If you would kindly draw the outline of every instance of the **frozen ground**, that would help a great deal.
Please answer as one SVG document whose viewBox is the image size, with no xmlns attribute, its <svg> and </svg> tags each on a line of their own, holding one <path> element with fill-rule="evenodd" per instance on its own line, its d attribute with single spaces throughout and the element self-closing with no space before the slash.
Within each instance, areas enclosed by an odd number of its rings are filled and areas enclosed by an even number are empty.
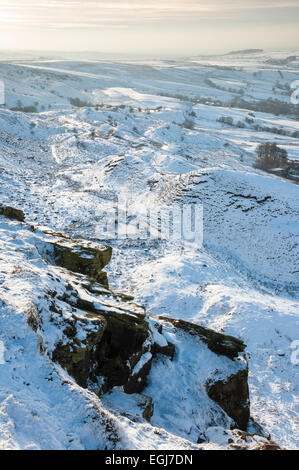
<svg viewBox="0 0 299 470">
<path fill-rule="evenodd" d="M 278 114 L 268 112 L 262 105 L 260 111 L 228 105 L 238 98 L 256 106 L 263 100 L 277 100 L 288 108 L 291 93 L 290 84 L 298 78 L 298 59 L 283 65 L 274 63 L 297 52 L 283 55 L 276 53 L 186 59 L 179 61 L 140 62 L 36 60 L 0 62 L 0 74 L 6 85 L 6 106 L 0 107 L 0 202 L 25 210 L 27 222 L 48 226 L 72 236 L 95 240 L 103 238 L 103 209 L 111 209 L 111 200 L 116 193 L 121 207 L 129 198 L 132 215 L 150 207 L 173 207 L 175 203 L 203 203 L 204 242 L 202 247 L 189 243 L 154 240 L 110 240 L 115 252 L 108 270 L 111 287 L 131 294 L 154 314 L 181 318 L 242 338 L 247 345 L 250 379 L 251 414 L 277 442 L 288 449 L 298 448 L 298 365 L 291 362 L 292 342 L 298 340 L 298 288 L 299 284 L 298 251 L 298 185 L 252 168 L 257 143 L 273 141 L 287 150 L 290 158 L 299 159 L 298 126 L 294 109 Z M 17 329 L 25 336 L 27 348 L 12 341 L 10 353 L 18 364 L 18 390 L 12 378 L 1 383 L 1 438 L 3 447 L 22 448 L 46 448 L 46 439 L 50 448 L 96 448 L 110 445 L 93 425 L 94 421 L 88 410 L 100 406 L 89 393 L 66 381 L 68 404 L 63 417 L 57 404 L 62 398 L 61 370 L 56 373 L 54 381 L 40 386 L 39 370 L 50 366 L 36 352 L 34 333 L 23 329 L 24 320 L 16 314 L 9 320 L 12 314 L 3 304 L 1 311 L 1 332 Z M 133 424 L 129 417 L 119 415 L 118 407 L 133 409 L 137 406 L 117 389 L 97 412 L 105 420 L 107 416 L 121 428 L 123 448 L 196 448 L 192 429 L 180 415 L 169 418 L 170 412 L 162 397 L 152 419 L 152 425 L 143 422 Z M 8 248 L 7 228 L 1 227 L 2 259 L 1 282 L 6 283 L 8 256 L 12 265 L 25 262 L 15 260 L 23 251 Z M 151 395 L 158 390 L 161 364 L 153 368 L 145 394 Z M 172 396 L 172 404 L 183 399 L 191 410 L 197 394 L 180 395 Z M 190 361 L 190 349 L 182 347 L 177 371 Z M 21 292 L 33 290 L 30 277 L 14 287 Z M 12 430 L 23 422 L 28 422 L 27 439 Z M 39 422 L 37 406 L 56 419 Z M 169 366 L 166 379 L 175 387 L 177 376 Z M 220 445 L 222 437 L 211 429 L 214 445 Z M 218 121 L 223 116 L 232 118 L 234 124 L 224 124 Z M 29 382 L 34 384 L 34 395 L 26 384 L 30 362 Z M 20 111 L 27 106 L 35 106 L 36 113 Z M 16 311 L 23 308 L 20 298 L 16 295 Z M 46 427 L 50 430 L 44 441 L 40 430 Z M 80 428 L 83 434 L 79 435 L 69 430 Z M 39 266 L 36 275 L 42 277 L 43 268 Z M 203 417 L 195 417 L 196 426 Z"/>
</svg>

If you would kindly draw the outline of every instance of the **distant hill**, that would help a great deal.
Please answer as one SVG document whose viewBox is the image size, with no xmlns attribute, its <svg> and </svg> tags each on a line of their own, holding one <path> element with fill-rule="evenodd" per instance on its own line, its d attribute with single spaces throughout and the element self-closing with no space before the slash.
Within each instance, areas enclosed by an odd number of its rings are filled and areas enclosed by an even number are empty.
<svg viewBox="0 0 299 470">
<path fill-rule="evenodd" d="M 287 65 L 287 64 L 296 60 L 297 60 L 297 56 L 288 56 L 287 58 L 281 59 L 272 59 L 272 58 L 267 60 L 266 63 L 268 63 L 272 65 Z"/>
<path fill-rule="evenodd" d="M 263 49 L 244 49 L 246 50 L 242 50 L 232 51 L 227 54 L 227 55 L 240 54 L 247 54 L 260 53 L 264 52 Z"/>
</svg>

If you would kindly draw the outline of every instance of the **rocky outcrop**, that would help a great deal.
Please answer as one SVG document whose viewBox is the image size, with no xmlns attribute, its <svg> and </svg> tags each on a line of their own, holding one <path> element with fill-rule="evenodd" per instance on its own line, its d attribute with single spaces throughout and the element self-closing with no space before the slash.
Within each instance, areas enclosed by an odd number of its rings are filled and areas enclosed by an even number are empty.
<svg viewBox="0 0 299 470">
<path fill-rule="evenodd" d="M 170 323 L 177 328 L 180 329 L 193 336 L 196 336 L 207 345 L 210 350 L 217 354 L 223 355 L 231 359 L 238 357 L 239 354 L 245 350 L 246 346 L 243 341 L 234 337 L 220 333 L 214 331 L 210 329 L 181 320 L 174 319 L 167 317 L 158 317 L 162 320 Z"/>
<path fill-rule="evenodd" d="M 105 309 L 105 301 L 101 309 L 97 308 L 89 301 L 78 298 L 76 305 L 81 308 L 86 307 L 94 312 L 87 314 L 98 320 L 97 331 L 89 335 L 83 345 L 77 341 L 75 327 L 66 327 L 65 332 L 68 338 L 67 344 L 58 343 L 53 355 L 53 359 L 59 362 L 76 380 L 82 387 L 87 387 L 90 382 L 97 383 L 97 377 L 104 378 L 99 392 L 104 393 L 116 386 L 122 386 L 125 393 L 132 394 L 141 393 L 146 385 L 148 375 L 151 369 L 153 356 L 163 354 L 173 360 L 175 353 L 175 346 L 167 341 L 164 347 L 152 340 L 148 320 L 144 314 L 139 311 L 129 310 L 130 301 L 126 312 L 123 299 L 119 300 L 122 310 Z M 235 426 L 244 431 L 247 429 L 250 412 L 249 406 L 248 373 L 247 368 L 242 368 L 230 376 L 220 380 L 210 379 L 206 385 L 207 394 L 214 401 L 234 420 Z M 163 321 L 169 322 L 189 335 L 196 336 L 207 345 L 214 352 L 225 356 L 233 361 L 246 346 L 239 340 L 187 322 L 161 317 Z M 163 333 L 160 323 L 159 334 Z M 74 292 L 70 295 L 74 300 Z"/>
<path fill-rule="evenodd" d="M 60 341 L 53 352 L 52 359 L 60 363 L 75 379 L 81 386 L 87 387 L 89 381 L 97 383 L 97 377 L 104 377 L 104 382 L 101 388 L 101 392 L 107 391 L 115 386 L 124 386 L 125 393 L 140 393 L 145 387 L 147 377 L 151 367 L 151 343 L 146 341 L 149 336 L 148 323 L 143 319 L 125 314 L 110 313 L 106 315 L 94 315 L 94 324 L 97 324 L 97 330 L 89 334 L 83 342 L 77 339 L 75 327 L 67 327 L 64 331 L 66 337 L 65 342 Z M 142 366 L 138 367 L 138 363 L 143 362 Z"/>
<path fill-rule="evenodd" d="M 140 408 L 143 408 L 143 412 L 142 414 L 145 420 L 149 422 L 150 422 L 152 417 L 154 413 L 154 404 L 152 398 L 145 395 L 139 394 L 139 404 Z"/>
<path fill-rule="evenodd" d="M 94 243 L 84 240 L 75 240 L 49 229 L 39 228 L 37 229 L 31 225 L 31 228 L 40 238 L 39 248 L 41 255 L 45 257 L 48 262 L 55 264 L 68 270 L 74 273 L 79 273 L 87 276 L 87 283 L 89 284 L 94 281 L 108 288 L 108 278 L 106 272 L 102 271 L 105 266 L 110 262 L 112 255 L 112 248 L 106 245 Z"/>
<path fill-rule="evenodd" d="M 146 379 L 151 366 L 151 361 L 147 361 L 146 370 L 141 367 L 138 371 L 135 367 L 141 359 L 151 348 L 151 343 L 149 340 L 149 326 L 144 316 L 132 314 L 109 312 L 105 315 L 106 323 L 106 328 L 102 340 L 98 345 L 95 352 L 95 358 L 97 365 L 96 370 L 98 375 L 105 377 L 105 390 L 117 386 L 124 385 L 124 390 L 128 393 L 137 393 L 142 391 L 146 384 Z"/>
<path fill-rule="evenodd" d="M 39 229 L 40 233 L 44 239 L 44 245 L 47 246 L 46 238 L 48 235 L 48 244 L 52 249 L 55 263 L 59 266 L 63 267 L 70 271 L 83 274 L 103 285 L 108 287 L 108 279 L 107 274 L 101 270 L 110 262 L 112 255 L 112 248 L 106 245 L 101 244 L 97 244 L 83 240 L 73 240 L 63 235 L 49 229 L 45 230 Z M 0 214 L 10 219 L 25 222 L 25 217 L 23 211 L 12 207 L 0 204 Z M 30 224 L 31 231 L 36 232 L 36 228 Z"/>
<path fill-rule="evenodd" d="M 246 368 L 237 372 L 236 374 L 230 376 L 224 380 L 210 381 L 206 384 L 207 392 L 208 396 L 220 406 L 235 422 L 237 427 L 246 432 L 250 416 L 249 388 L 248 387 L 248 369 Z"/>
<path fill-rule="evenodd" d="M 130 301 L 126 302 L 111 291 L 109 292 L 117 303 L 111 309 L 111 301 L 103 300 L 100 306 L 96 305 L 90 300 L 79 295 L 70 290 L 69 297 L 65 295 L 64 300 L 81 309 L 85 309 L 89 317 L 93 319 L 93 324 L 97 330 L 87 335 L 85 340 L 80 342 L 76 335 L 76 324 L 68 325 L 63 332 L 67 338 L 66 343 L 59 342 L 53 354 L 53 359 L 61 364 L 76 380 L 81 386 L 86 387 L 92 382 L 97 383 L 97 378 L 102 376 L 103 380 L 99 393 L 104 393 L 116 386 L 123 386 L 125 393 L 132 394 L 141 393 L 146 385 L 148 375 L 151 369 L 153 356 L 163 354 L 173 360 L 175 353 L 175 346 L 167 341 L 163 347 L 153 340 L 146 315 L 141 309 Z M 242 368 L 230 376 L 220 380 L 210 379 L 206 385 L 207 394 L 214 401 L 234 420 L 236 427 L 246 431 L 250 414 L 249 406 L 248 373 L 247 368 Z M 239 356 L 245 347 L 244 343 L 240 340 L 185 321 L 161 317 L 161 321 L 171 323 L 174 327 L 182 330 L 189 335 L 196 336 L 203 342 L 216 354 L 223 355 L 232 360 Z M 157 323 L 157 334 L 162 334 L 162 324 Z"/>
<path fill-rule="evenodd" d="M 163 327 L 166 322 L 190 336 L 195 336 L 206 345 L 214 353 L 235 361 L 245 349 L 245 344 L 239 339 L 181 320 L 163 317 L 155 318 L 146 315 L 144 308 L 132 302 L 132 297 L 116 293 L 109 289 L 106 274 L 101 270 L 110 262 L 112 251 L 110 247 L 80 240 L 74 240 L 49 230 L 40 229 L 24 224 L 30 232 L 30 236 L 43 259 L 51 265 L 56 265 L 54 271 L 64 280 L 61 288 L 56 277 L 55 290 L 51 293 L 49 306 L 48 319 L 57 330 L 52 333 L 57 336 L 49 352 L 52 359 L 63 367 L 76 381 L 81 387 L 90 388 L 100 394 L 121 386 L 126 394 L 139 394 L 144 390 L 155 356 L 162 354 L 175 362 L 175 346 L 163 336 Z M 232 418 L 239 429 L 246 430 L 249 417 L 248 371 L 240 363 L 240 367 L 232 367 L 233 374 L 224 378 L 209 380 L 206 384 L 206 390 L 209 397 L 218 404 L 227 415 Z M 1 207 L 1 213 L 11 217 L 23 219 L 22 215 L 10 208 L 5 210 Z M 36 329 L 42 328 L 43 318 Z M 145 412 L 148 420 L 151 411 Z"/>
<path fill-rule="evenodd" d="M 89 333 L 83 342 L 78 340 L 76 327 L 77 321 L 73 318 L 64 329 L 64 340 L 58 343 L 52 355 L 53 360 L 59 362 L 76 380 L 82 387 L 88 387 L 88 381 L 97 382 L 97 377 L 104 377 L 101 391 L 106 391 L 116 386 L 124 386 L 126 393 L 136 393 L 142 391 L 146 384 L 146 379 L 151 366 L 151 361 L 146 361 L 143 367 L 138 368 L 138 364 L 142 359 L 152 348 L 150 337 L 149 325 L 140 309 L 130 311 L 128 307 L 126 312 L 124 303 L 119 305 L 123 310 L 109 307 L 109 301 L 105 301 L 100 305 L 95 306 L 90 300 L 83 299 L 77 294 L 77 299 L 73 289 L 63 297 L 63 301 L 85 310 L 88 321 L 92 320 L 93 325 L 97 329 Z M 118 300 L 116 294 L 114 300 Z"/>
<path fill-rule="evenodd" d="M 9 206 L 3 205 L 0 204 L 0 215 L 2 215 L 10 219 L 22 222 L 24 222 L 25 218 L 25 216 L 24 212 L 20 210 Z"/>
<path fill-rule="evenodd" d="M 146 356 L 153 347 L 149 325 L 143 308 L 131 302 L 130 298 L 125 300 L 109 289 L 104 289 L 100 284 L 93 282 L 92 286 L 86 282 L 84 277 L 76 276 L 76 284 L 68 286 L 68 291 L 58 297 L 58 300 L 68 304 L 72 307 L 84 311 L 88 321 L 92 320 L 95 330 L 87 335 L 83 345 L 78 339 L 76 326 L 77 320 L 68 320 L 63 332 L 63 340 L 58 343 L 53 353 L 52 358 L 63 366 L 76 380 L 81 386 L 86 387 L 90 381 L 96 383 L 98 377 L 105 378 L 100 390 L 104 392 L 116 386 L 124 386 L 126 393 L 137 393 L 142 391 L 146 384 L 146 379 L 151 367 L 151 357 Z M 83 330 L 88 330 L 87 324 Z M 149 359 L 144 362 L 145 356 Z M 51 307 L 54 312 L 55 307 Z M 101 295 L 99 300 L 99 291 Z"/>
<path fill-rule="evenodd" d="M 103 285 L 108 286 L 108 279 L 106 274 L 102 270 L 109 262 L 111 260 L 112 252 L 112 248 L 104 245 L 96 245 L 86 242 L 73 241 L 65 238 L 62 238 L 53 243 L 55 260 L 56 264 L 73 272 L 84 274 Z"/>
<path fill-rule="evenodd" d="M 174 359 L 175 351 L 175 345 L 170 342 L 167 342 L 167 345 L 163 346 L 161 346 L 155 343 L 153 346 L 153 353 L 154 355 L 161 354 L 165 356 L 167 356 L 172 360 Z"/>
<path fill-rule="evenodd" d="M 145 386 L 147 381 L 147 377 L 151 369 L 152 363 L 152 354 L 149 350 L 139 355 L 139 360 L 131 371 L 130 375 L 127 382 L 124 386 L 124 391 L 129 394 L 134 393 L 139 393 L 143 390 Z"/>
<path fill-rule="evenodd" d="M 88 314 L 88 319 L 93 328 L 89 332 L 86 327 L 87 332 L 85 339 L 80 340 L 77 333 L 80 326 L 87 327 L 87 321 L 85 322 L 81 319 L 77 319 L 73 316 L 68 321 L 63 331 L 65 337 L 65 341 L 62 340 L 58 342 L 55 349 L 52 354 L 52 359 L 60 364 L 70 375 L 74 377 L 77 383 L 81 386 L 86 387 L 88 380 L 96 380 L 94 369 L 94 355 L 93 350 L 100 341 L 104 333 L 106 326 L 106 319 L 99 315 L 92 315 Z"/>
<path fill-rule="evenodd" d="M 222 380 L 215 381 L 211 379 L 206 385 L 207 393 L 210 398 L 218 404 L 226 413 L 230 417 L 235 421 L 237 427 L 242 430 L 246 430 L 247 428 L 250 415 L 250 407 L 248 381 L 248 368 L 240 370 L 236 373 Z M 232 360 L 238 357 L 244 350 L 246 346 L 241 340 L 221 333 L 218 333 L 210 329 L 181 320 L 174 319 L 166 317 L 160 317 L 161 320 L 171 323 L 174 327 L 182 330 L 186 333 L 192 336 L 196 336 L 207 345 L 210 350 L 216 354 L 225 356 Z"/>
</svg>

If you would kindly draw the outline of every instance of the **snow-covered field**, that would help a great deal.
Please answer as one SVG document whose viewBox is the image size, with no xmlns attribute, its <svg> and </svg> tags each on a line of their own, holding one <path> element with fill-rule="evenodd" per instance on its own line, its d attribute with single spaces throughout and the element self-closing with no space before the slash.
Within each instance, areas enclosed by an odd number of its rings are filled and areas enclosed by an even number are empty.
<svg viewBox="0 0 299 470">
<path fill-rule="evenodd" d="M 299 339 L 298 319 L 299 255 L 299 188 L 294 182 L 253 168 L 257 144 L 274 141 L 287 151 L 290 159 L 299 159 L 297 108 L 291 104 L 291 83 L 299 78 L 298 59 L 282 65 L 278 61 L 297 52 L 186 58 L 175 61 L 134 61 L 0 60 L 0 78 L 5 82 L 6 104 L 0 108 L 0 203 L 22 209 L 28 223 L 48 227 L 72 237 L 106 242 L 113 247 L 113 257 L 107 268 L 111 288 L 130 294 L 152 314 L 186 320 L 242 339 L 247 345 L 251 416 L 282 447 L 293 450 L 299 447 L 298 422 L 298 365 L 292 348 Z M 101 398 L 76 384 L 66 373 L 39 353 L 39 338 L 28 326 L 21 314 L 37 301 L 46 309 L 45 293 L 49 288 L 47 275 L 62 276 L 55 268 L 46 266 L 36 250 L 36 243 L 20 225 L 0 218 L 0 341 L 4 341 L 6 362 L 0 365 L 0 445 L 4 448 L 76 448 L 171 449 L 224 448 L 228 441 L 229 418 L 213 426 L 208 418 L 210 403 L 207 399 L 198 412 L 194 411 L 202 398 L 200 387 L 211 371 L 211 358 L 193 342 L 174 334 L 170 327 L 164 331 L 180 351 L 174 362 L 155 360 L 143 393 L 157 399 L 150 425 L 138 415 L 138 399 L 117 389 Z M 170 240 L 106 239 L 102 231 L 103 211 L 111 209 L 116 195 L 121 208 L 129 199 L 131 218 L 145 208 L 172 208 L 178 204 L 203 204 L 203 245 Z M 280 102 L 283 111 L 270 113 L 263 102 Z M 50 327 L 42 341 L 51 343 L 53 333 Z M 222 117 L 231 118 L 230 124 L 220 122 Z M 206 442 L 197 445 L 199 434 Z M 197 373 L 195 365 L 202 362 L 202 368 Z"/>
</svg>

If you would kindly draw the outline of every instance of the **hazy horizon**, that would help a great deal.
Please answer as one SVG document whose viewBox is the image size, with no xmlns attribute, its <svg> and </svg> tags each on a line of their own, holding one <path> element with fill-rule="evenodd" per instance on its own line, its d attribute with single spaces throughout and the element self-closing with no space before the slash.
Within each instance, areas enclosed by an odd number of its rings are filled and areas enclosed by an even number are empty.
<svg viewBox="0 0 299 470">
<path fill-rule="evenodd" d="M 51 52 L 90 52 L 108 55 L 184 56 L 188 55 L 222 53 L 237 49 L 257 48 L 266 49 L 298 49 L 298 28 L 299 0 L 253 0 L 248 4 L 239 0 L 185 0 L 147 0 L 142 2 L 138 0 L 60 0 L 0 0 L 0 50 Z"/>
</svg>

